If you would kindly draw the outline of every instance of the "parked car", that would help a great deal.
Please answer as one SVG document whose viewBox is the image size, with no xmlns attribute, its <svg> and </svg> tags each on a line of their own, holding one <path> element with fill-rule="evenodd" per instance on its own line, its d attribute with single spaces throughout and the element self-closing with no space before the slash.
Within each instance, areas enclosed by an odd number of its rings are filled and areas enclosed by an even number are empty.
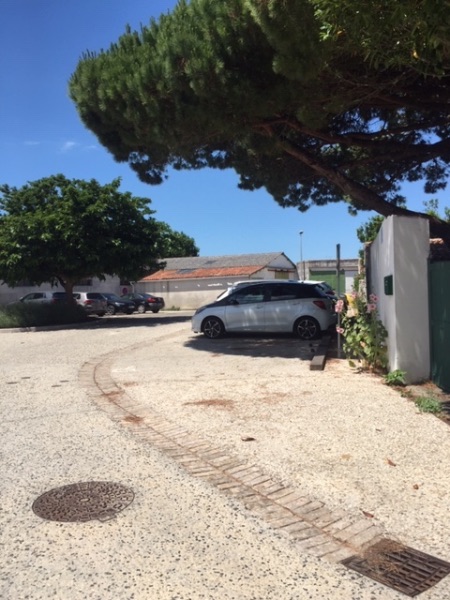
<svg viewBox="0 0 450 600">
<path fill-rule="evenodd" d="M 67 301 L 67 295 L 65 292 L 43 291 L 33 292 L 25 295 L 19 298 L 18 302 L 29 303 L 58 303 Z M 10 304 L 16 304 L 14 302 Z"/>
<path fill-rule="evenodd" d="M 121 296 L 122 299 L 131 300 L 135 305 L 136 309 L 138 313 L 143 313 L 149 310 L 154 313 L 158 313 L 165 305 L 164 299 L 161 297 L 157 297 L 149 293 L 130 293 Z"/>
<path fill-rule="evenodd" d="M 274 280 L 262 282 L 243 284 L 230 288 L 229 293 L 212 303 L 198 308 L 192 319 L 192 330 L 196 333 L 202 332 L 207 338 L 217 338 L 228 332 L 291 332 L 305 340 L 314 339 L 337 323 L 332 300 L 317 286 L 295 281 L 284 281 Z"/>
<path fill-rule="evenodd" d="M 106 300 L 101 293 L 97 292 L 74 292 L 73 296 L 78 304 L 84 308 L 88 314 L 95 314 L 99 316 L 105 316 L 107 309 L 107 305 Z"/>
<path fill-rule="evenodd" d="M 308 280 L 302 280 L 303 283 L 315 285 L 319 286 L 325 293 L 333 299 L 336 300 L 338 299 L 335 291 L 328 283 L 324 281 Z"/>
<path fill-rule="evenodd" d="M 107 304 L 106 309 L 106 313 L 113 316 L 117 312 L 121 312 L 127 314 L 132 314 L 136 308 L 134 302 L 125 299 L 120 297 L 116 294 L 112 293 L 108 293 L 102 292 L 102 294 L 105 299 Z"/>
</svg>

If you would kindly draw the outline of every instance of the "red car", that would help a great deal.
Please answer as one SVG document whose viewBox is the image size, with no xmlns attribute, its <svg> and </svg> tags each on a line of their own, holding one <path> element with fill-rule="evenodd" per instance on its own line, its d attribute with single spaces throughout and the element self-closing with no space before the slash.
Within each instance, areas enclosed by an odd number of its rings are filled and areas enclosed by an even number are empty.
<svg viewBox="0 0 450 600">
<path fill-rule="evenodd" d="M 122 299 L 130 300 L 134 303 L 136 307 L 136 311 L 141 314 L 147 311 L 151 311 L 153 313 L 158 313 L 165 305 L 164 299 L 161 297 L 152 296 L 154 295 L 147 293 L 130 293 L 121 296 Z"/>
</svg>

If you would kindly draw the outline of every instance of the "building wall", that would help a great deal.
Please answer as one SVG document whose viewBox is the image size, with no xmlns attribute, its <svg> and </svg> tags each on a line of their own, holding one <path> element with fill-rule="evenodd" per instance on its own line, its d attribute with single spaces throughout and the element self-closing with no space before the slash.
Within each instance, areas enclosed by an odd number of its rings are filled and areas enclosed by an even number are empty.
<svg viewBox="0 0 450 600">
<path fill-rule="evenodd" d="M 398 369 L 406 372 L 407 382 L 412 383 L 427 379 L 430 375 L 430 355 L 428 287 L 429 225 L 427 219 L 407 217 L 393 216 L 386 218 L 378 235 L 370 249 L 370 291 L 378 296 L 378 305 L 380 317 L 388 332 L 388 345 L 389 367 L 391 371 Z M 393 276 L 393 295 L 385 294 L 385 276 Z"/>
<path fill-rule="evenodd" d="M 282 279 L 297 278 L 297 273 L 293 270 L 291 265 L 291 271 L 275 271 L 272 265 L 262 269 L 250 277 L 237 276 L 235 277 L 226 277 L 170 280 L 139 282 L 135 284 L 136 291 L 147 292 L 164 298 L 166 308 L 192 309 L 196 309 L 201 306 L 215 301 L 218 295 L 237 281 L 257 279 L 273 279 L 277 278 Z"/>
<path fill-rule="evenodd" d="M 329 259 L 327 260 L 320 260 L 304 261 L 304 263 L 298 263 L 297 266 L 299 273 L 307 275 L 302 279 L 324 280 L 337 290 L 337 263 L 336 259 Z M 340 262 L 340 293 L 348 293 L 353 290 L 354 280 L 359 271 L 359 259 L 341 259 Z"/>
</svg>

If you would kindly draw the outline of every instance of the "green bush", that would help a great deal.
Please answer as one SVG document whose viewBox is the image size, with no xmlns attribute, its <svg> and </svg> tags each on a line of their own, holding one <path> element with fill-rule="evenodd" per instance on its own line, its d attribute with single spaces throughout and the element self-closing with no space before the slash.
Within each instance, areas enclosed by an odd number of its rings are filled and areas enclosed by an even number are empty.
<svg viewBox="0 0 450 600">
<path fill-rule="evenodd" d="M 401 370 L 395 370 L 388 373 L 384 376 L 385 384 L 393 386 L 406 386 L 406 372 Z"/>
<path fill-rule="evenodd" d="M 370 294 L 368 302 L 364 295 L 354 292 L 351 296 L 350 306 L 346 307 L 342 299 L 336 303 L 336 312 L 341 313 L 341 327 L 337 327 L 337 331 L 344 337 L 343 349 L 352 367 L 356 366 L 354 360 L 358 360 L 363 368 L 383 373 L 388 367 L 387 345 L 386 340 L 388 333 L 378 316 L 377 305 L 378 300 L 375 294 Z"/>
<path fill-rule="evenodd" d="M 440 413 L 442 409 L 442 406 L 440 401 L 434 398 L 430 397 L 417 397 L 414 401 L 418 409 L 422 412 L 434 413 L 435 414 Z"/>
<path fill-rule="evenodd" d="M 17 328 L 42 326 L 61 325 L 77 323 L 86 321 L 89 317 L 81 306 L 74 304 L 69 305 L 64 303 L 58 304 L 43 304 L 33 305 L 29 303 L 18 303 L 0 307 L 0 328 Z"/>
</svg>

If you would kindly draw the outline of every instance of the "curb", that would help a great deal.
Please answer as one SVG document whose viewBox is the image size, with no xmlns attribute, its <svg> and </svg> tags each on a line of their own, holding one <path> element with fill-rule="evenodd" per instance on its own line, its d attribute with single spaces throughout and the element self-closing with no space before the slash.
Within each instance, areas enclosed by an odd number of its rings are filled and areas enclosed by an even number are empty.
<svg viewBox="0 0 450 600">
<path fill-rule="evenodd" d="M 316 353 L 312 359 L 310 363 L 310 370 L 324 370 L 327 354 L 330 344 L 331 339 L 330 335 L 323 336 Z"/>
</svg>

